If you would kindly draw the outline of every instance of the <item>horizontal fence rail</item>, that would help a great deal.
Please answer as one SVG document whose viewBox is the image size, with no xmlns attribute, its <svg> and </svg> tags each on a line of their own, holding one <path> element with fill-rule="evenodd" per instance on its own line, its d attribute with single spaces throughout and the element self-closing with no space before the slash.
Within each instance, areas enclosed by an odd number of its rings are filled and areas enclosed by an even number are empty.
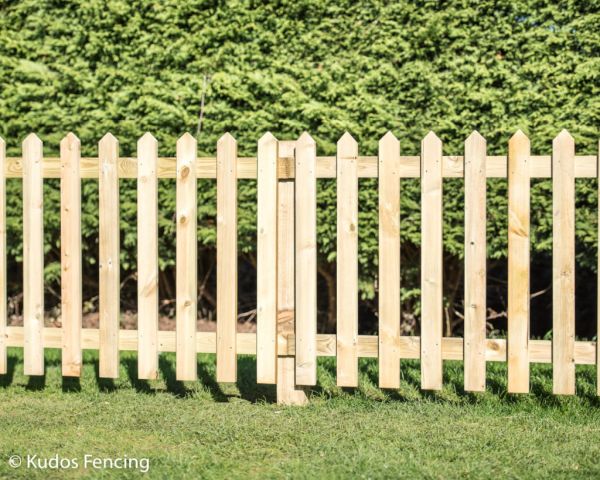
<svg viewBox="0 0 600 480">
<path fill-rule="evenodd" d="M 554 394 L 575 394 L 575 364 L 598 364 L 600 343 L 575 340 L 575 178 L 598 178 L 598 156 L 576 156 L 573 137 L 564 129 L 553 141 L 551 156 L 531 156 L 529 138 L 520 130 L 508 141 L 508 156 L 488 156 L 485 138 L 475 131 L 465 142 L 464 156 L 444 156 L 442 141 L 431 131 L 422 141 L 420 156 L 402 156 L 397 138 L 389 132 L 380 140 L 377 157 L 359 155 L 359 145 L 348 132 L 339 139 L 336 157 L 318 157 L 316 141 L 306 132 L 296 141 L 279 141 L 268 132 L 257 143 L 257 158 L 238 157 L 236 140 L 227 133 L 217 143 L 216 158 L 198 157 L 196 139 L 187 133 L 178 140 L 175 158 L 158 157 L 158 141 L 148 132 L 138 141 L 136 158 L 120 157 L 118 140 L 109 133 L 100 141 L 98 158 L 82 158 L 79 139 L 70 133 L 60 142 L 60 158 L 44 158 L 42 141 L 32 133 L 23 141 L 21 158 L 6 157 L 6 142 L 0 138 L 0 374 L 7 371 L 7 347 L 24 347 L 24 372 L 28 375 L 44 375 L 44 348 L 61 348 L 63 376 L 81 376 L 82 349 L 99 350 L 99 376 L 115 379 L 119 374 L 119 351 L 138 351 L 138 378 L 158 379 L 158 354 L 175 351 L 177 380 L 197 380 L 197 353 L 216 353 L 217 382 L 237 382 L 237 355 L 257 355 L 257 382 L 276 384 L 280 403 L 305 403 L 307 387 L 317 384 L 317 357 L 337 357 L 337 385 L 354 388 L 359 383 L 358 358 L 378 358 L 381 388 L 399 388 L 402 359 L 420 359 L 422 389 L 442 389 L 443 360 L 463 360 L 465 391 L 485 391 L 487 362 L 508 362 L 508 392 L 528 393 L 530 363 L 552 363 Z M 553 228 L 553 340 L 530 340 L 530 179 L 552 178 Z M 508 178 L 508 339 L 486 339 L 486 178 Z M 465 186 L 465 289 L 464 338 L 443 338 L 443 178 L 462 178 Z M 421 336 L 401 336 L 400 254 L 400 178 L 421 178 Z M 378 178 L 379 226 L 378 335 L 359 335 L 358 292 L 359 178 Z M 337 189 L 337 334 L 317 334 L 317 179 L 336 178 Z M 237 333 L 237 179 L 257 179 L 257 333 Z M 197 332 L 197 178 L 217 179 L 217 332 Z M 137 179 L 138 223 L 138 330 L 120 330 L 119 225 L 119 178 Z M 158 330 L 158 179 L 176 178 L 176 331 Z M 44 328 L 43 178 L 61 178 L 61 328 Z M 81 178 L 99 179 L 99 329 L 82 328 Z M 23 327 L 7 326 L 6 269 L 6 179 L 23 178 Z"/>
</svg>

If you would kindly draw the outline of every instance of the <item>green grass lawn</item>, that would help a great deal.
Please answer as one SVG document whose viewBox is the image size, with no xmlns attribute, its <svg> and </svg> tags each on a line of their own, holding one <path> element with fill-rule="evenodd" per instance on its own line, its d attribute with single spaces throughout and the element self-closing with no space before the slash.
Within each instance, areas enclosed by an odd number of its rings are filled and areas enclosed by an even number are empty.
<svg viewBox="0 0 600 480">
<path fill-rule="evenodd" d="M 377 362 L 361 359 L 360 388 L 353 390 L 336 388 L 334 359 L 320 359 L 318 384 L 307 407 L 282 407 L 274 404 L 274 387 L 256 385 L 254 357 L 239 357 L 238 385 L 218 385 L 214 380 L 214 355 L 199 355 L 199 382 L 183 384 L 175 380 L 174 355 L 160 356 L 161 379 L 155 382 L 137 381 L 135 354 L 122 353 L 121 378 L 115 382 L 99 379 L 96 353 L 86 352 L 82 380 L 63 380 L 60 375 L 60 351 L 46 351 L 47 377 L 24 377 L 21 349 L 9 350 L 10 374 L 0 377 L 0 477 L 61 478 L 85 475 L 96 478 L 141 477 L 139 470 L 82 468 L 85 454 L 100 458 L 149 458 L 150 466 L 146 477 L 155 478 L 563 478 L 600 476 L 600 402 L 595 395 L 595 367 L 577 367 L 578 396 L 558 398 L 551 395 L 551 367 L 536 365 L 532 371 L 532 395 L 515 396 L 506 394 L 506 369 L 504 364 L 488 363 L 488 392 L 475 395 L 462 392 L 462 363 L 445 361 L 445 388 L 439 393 L 420 392 L 418 361 L 402 361 L 403 384 L 399 391 L 383 392 L 377 388 Z M 78 460 L 79 468 L 58 470 L 10 468 L 8 460 L 11 455 L 51 458 L 57 454 L 62 458 Z"/>
</svg>

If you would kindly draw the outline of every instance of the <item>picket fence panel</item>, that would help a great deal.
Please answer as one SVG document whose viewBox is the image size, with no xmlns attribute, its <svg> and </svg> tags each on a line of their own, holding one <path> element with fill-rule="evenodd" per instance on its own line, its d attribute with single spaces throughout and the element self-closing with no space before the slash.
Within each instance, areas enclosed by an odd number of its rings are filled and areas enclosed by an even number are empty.
<svg viewBox="0 0 600 480">
<path fill-rule="evenodd" d="M 155 379 L 159 377 L 158 358 L 160 352 L 176 352 L 176 379 L 184 381 L 197 380 L 197 353 L 216 353 L 217 382 L 237 382 L 237 355 L 257 354 L 257 382 L 277 384 L 278 402 L 305 404 L 307 387 L 317 384 L 317 356 L 337 356 L 337 385 L 345 387 L 359 386 L 358 358 L 378 358 L 380 388 L 399 388 L 401 380 L 401 359 L 421 359 L 421 388 L 435 391 L 443 388 L 443 360 L 464 360 L 466 391 L 485 391 L 487 361 L 507 362 L 509 393 L 529 393 L 529 363 L 553 363 L 553 393 L 575 395 L 575 364 L 598 364 L 600 342 L 575 340 L 575 178 L 598 178 L 598 156 L 575 156 L 575 141 L 565 129 L 553 140 L 551 156 L 531 156 L 529 138 L 519 130 L 508 141 L 508 156 L 487 156 L 485 139 L 475 131 L 464 142 L 464 156 L 444 156 L 442 141 L 432 131 L 422 140 L 420 156 L 401 156 L 399 141 L 390 131 L 380 139 L 378 157 L 359 156 L 359 143 L 347 132 L 338 140 L 336 157 L 317 157 L 317 143 L 307 132 L 294 141 L 280 141 L 268 132 L 257 143 L 257 158 L 238 157 L 236 139 L 227 133 L 217 141 L 216 158 L 198 157 L 196 139 L 187 133 L 177 141 L 176 158 L 158 157 L 158 142 L 149 132 L 138 140 L 137 158 L 119 157 L 119 141 L 109 133 L 98 144 L 98 158 L 81 158 L 79 138 L 70 133 L 60 143 L 60 158 L 44 158 L 42 141 L 33 133 L 22 142 L 22 158 L 6 157 L 6 142 L 0 138 L 0 374 L 7 372 L 7 347 L 24 347 L 24 374 L 44 375 L 44 348 L 62 348 L 62 375 L 80 377 L 83 349 L 99 349 L 99 376 L 118 378 L 120 350 L 137 350 L 139 379 Z M 552 178 L 553 230 L 553 340 L 530 340 L 530 179 Z M 486 339 L 486 179 L 508 178 L 508 339 Z M 465 311 L 464 338 L 443 338 L 443 178 L 462 178 L 465 185 Z M 400 215 L 401 179 L 421 177 L 421 336 L 401 336 L 400 272 L 401 268 Z M 358 292 L 359 178 L 378 178 L 378 204 L 379 220 L 378 335 L 359 335 Z M 337 188 L 337 334 L 317 334 L 317 179 L 335 177 Z M 244 178 L 257 178 L 257 333 L 237 333 L 237 181 Z M 213 178 L 217 185 L 217 332 L 197 332 L 197 178 Z M 138 330 L 120 330 L 119 223 L 119 178 L 137 178 L 138 234 Z M 158 330 L 158 181 L 162 178 L 176 178 L 176 332 Z M 99 329 L 82 329 L 81 178 L 99 179 Z M 61 178 L 61 328 L 44 328 L 43 178 Z M 23 178 L 23 327 L 7 326 L 6 259 L 6 179 Z"/>
</svg>

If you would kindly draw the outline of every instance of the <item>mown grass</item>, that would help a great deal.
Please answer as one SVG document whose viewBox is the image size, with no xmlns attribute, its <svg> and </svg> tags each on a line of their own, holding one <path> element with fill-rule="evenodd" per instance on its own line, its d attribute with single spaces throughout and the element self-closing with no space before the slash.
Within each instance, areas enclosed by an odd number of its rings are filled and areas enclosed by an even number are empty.
<svg viewBox="0 0 600 480">
<path fill-rule="evenodd" d="M 174 355 L 160 356 L 160 380 L 149 382 L 137 380 L 135 353 L 122 353 L 120 378 L 114 381 L 98 379 L 97 354 L 85 352 L 82 380 L 63 379 L 60 374 L 60 351 L 46 351 L 46 377 L 24 377 L 21 349 L 10 349 L 9 374 L 0 378 L 0 475 L 6 478 L 66 478 L 84 476 L 99 478 L 139 478 L 142 474 L 136 470 L 106 470 L 82 469 L 45 470 L 9 467 L 8 458 L 13 455 L 37 454 L 39 458 L 58 456 L 82 460 L 86 453 L 99 457 L 147 457 L 151 463 L 147 478 L 563 478 L 596 477 L 600 475 L 600 402 L 595 394 L 595 367 L 577 367 L 577 397 L 556 397 L 551 394 L 551 366 L 534 365 L 532 369 L 532 395 L 507 395 L 505 364 L 488 363 L 488 392 L 470 395 L 462 390 L 462 363 L 444 362 L 444 389 L 439 393 L 420 392 L 418 361 L 402 361 L 403 384 L 399 391 L 383 392 L 377 388 L 377 363 L 361 359 L 359 389 L 341 389 L 335 386 L 335 360 L 319 359 L 319 385 L 312 392 L 309 407 L 283 407 L 276 405 L 274 387 L 256 385 L 254 357 L 239 357 L 239 384 L 222 386 L 214 381 L 214 355 L 199 355 L 199 382 L 180 383 L 175 380 Z"/>
</svg>

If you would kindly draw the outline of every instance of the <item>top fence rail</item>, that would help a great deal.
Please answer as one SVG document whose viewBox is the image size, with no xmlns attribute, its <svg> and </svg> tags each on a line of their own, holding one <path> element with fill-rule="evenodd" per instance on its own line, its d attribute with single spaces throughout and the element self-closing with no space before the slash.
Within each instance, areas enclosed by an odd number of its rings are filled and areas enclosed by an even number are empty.
<svg viewBox="0 0 600 480">
<path fill-rule="evenodd" d="M 593 155 L 575 156 L 574 174 L 576 178 L 597 178 L 597 157 Z M 442 175 L 446 178 L 464 178 L 464 156 L 442 156 Z M 530 156 L 530 178 L 551 178 L 551 155 Z M 507 178 L 507 156 L 486 156 L 486 178 Z M 420 156 L 400 156 L 399 174 L 400 178 L 420 178 Z M 358 156 L 357 171 L 359 178 L 378 178 L 378 156 Z M 257 179 L 257 157 L 237 157 L 237 179 Z M 336 178 L 336 156 L 317 156 L 316 161 L 316 178 Z M 217 166 L 216 157 L 197 157 L 195 168 L 197 178 L 215 179 Z M 118 178 L 137 179 L 137 157 L 119 157 L 118 162 Z M 98 157 L 81 157 L 80 172 L 81 178 L 99 178 Z M 176 178 L 176 157 L 158 157 L 158 178 Z M 60 178 L 60 157 L 44 157 L 42 170 L 43 178 Z M 278 157 L 278 179 L 295 178 L 294 157 Z M 22 157 L 7 157 L 5 168 L 6 178 L 22 178 Z"/>
</svg>

